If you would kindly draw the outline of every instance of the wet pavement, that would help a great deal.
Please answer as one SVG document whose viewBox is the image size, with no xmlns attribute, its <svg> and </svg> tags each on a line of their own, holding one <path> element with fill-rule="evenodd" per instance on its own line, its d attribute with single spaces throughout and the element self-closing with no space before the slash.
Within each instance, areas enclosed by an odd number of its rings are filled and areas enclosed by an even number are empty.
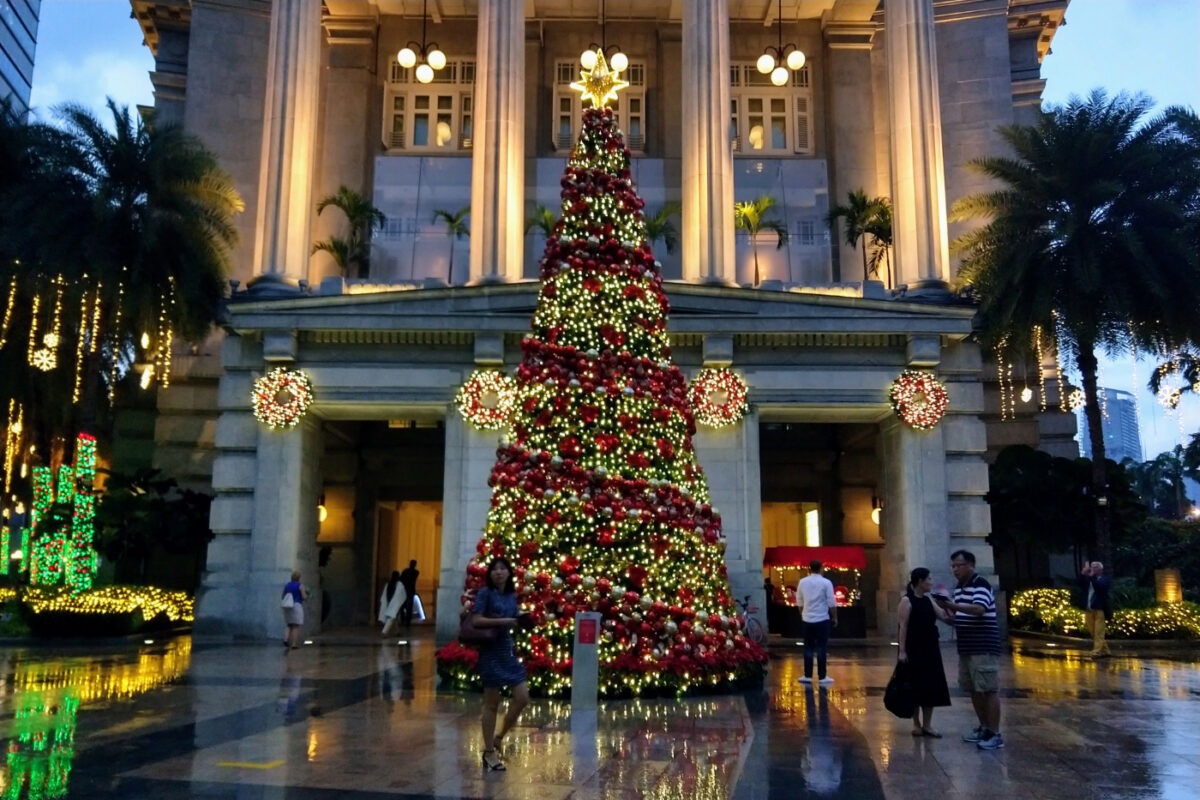
<svg viewBox="0 0 1200 800">
<path fill-rule="evenodd" d="M 888 645 L 836 647 L 831 654 L 829 687 L 804 687 L 799 648 L 776 649 L 765 690 L 746 695 L 611 702 L 588 714 L 556 701 L 534 701 L 505 745 L 508 772 L 483 773 L 478 730 L 479 696 L 437 692 L 432 641 L 424 630 L 403 646 L 366 631 L 331 635 L 287 656 L 278 644 L 200 644 L 183 637 L 154 643 L 59 647 L 3 647 L 0 654 L 0 736 L 7 758 L 0 770 L 0 798 L 216 798 L 300 800 L 402 798 L 660 799 L 723 798 L 1071 798 L 1165 798 L 1194 800 L 1200 793 L 1200 654 L 1185 650 L 1175 659 L 1123 655 L 1097 663 L 1053 643 L 1022 644 L 1002 662 L 1005 749 L 986 753 L 959 740 L 975 724 L 968 697 L 952 689 L 954 707 L 937 711 L 933 724 L 946 738 L 913 738 L 907 721 L 891 717 L 881 702 L 895 653 Z M 947 674 L 956 675 L 957 657 L 950 646 L 943 651 Z"/>
</svg>

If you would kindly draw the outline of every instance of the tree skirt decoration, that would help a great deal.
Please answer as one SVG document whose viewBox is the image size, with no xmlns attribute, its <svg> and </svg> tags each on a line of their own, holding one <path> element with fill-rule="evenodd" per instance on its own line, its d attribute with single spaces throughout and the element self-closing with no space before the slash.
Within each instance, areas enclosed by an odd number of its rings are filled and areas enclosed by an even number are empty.
<svg viewBox="0 0 1200 800">
<path fill-rule="evenodd" d="M 729 369 L 703 369 L 691 383 L 689 398 L 697 422 L 710 428 L 719 428 L 735 424 L 740 421 L 747 411 L 747 386 L 743 378 Z"/>
<path fill-rule="evenodd" d="M 277 367 L 263 377 L 256 379 L 252 393 L 253 414 L 261 422 L 275 430 L 294 427 L 307 411 L 313 400 L 313 391 L 309 377 L 303 371 Z"/>
<path fill-rule="evenodd" d="M 894 412 L 903 422 L 913 428 L 920 430 L 932 430 L 944 415 L 948 405 L 948 396 L 945 388 L 933 374 L 914 370 L 905 370 L 892 384 L 890 390 L 890 398 Z"/>
<path fill-rule="evenodd" d="M 516 396 L 515 381 L 496 370 L 478 370 L 464 383 L 457 393 L 455 401 L 461 415 L 476 428 L 483 430 L 497 430 L 503 427 L 511 415 Z"/>
</svg>

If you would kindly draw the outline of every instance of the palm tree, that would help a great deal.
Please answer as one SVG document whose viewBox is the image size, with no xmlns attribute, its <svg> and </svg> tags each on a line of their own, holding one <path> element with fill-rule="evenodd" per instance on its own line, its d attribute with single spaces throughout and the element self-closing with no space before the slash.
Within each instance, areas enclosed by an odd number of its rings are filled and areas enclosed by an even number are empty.
<svg viewBox="0 0 1200 800">
<path fill-rule="evenodd" d="M 673 254 L 678 244 L 679 231 L 671 218 L 680 214 L 683 206 L 677 201 L 668 201 L 660 208 L 656 214 L 644 218 L 646 240 L 653 244 L 661 238 L 668 254 Z"/>
<path fill-rule="evenodd" d="M 891 204 L 888 198 L 868 198 L 864 190 L 860 188 L 847 194 L 847 204 L 834 206 L 826 215 L 826 222 L 831 231 L 835 231 L 837 220 L 844 219 L 844 237 L 846 244 L 857 250 L 860 239 L 863 241 L 862 254 L 864 283 L 868 278 L 868 256 L 865 235 L 870 234 L 878 240 L 882 237 L 886 238 L 889 249 L 891 241 Z M 871 271 L 877 274 L 878 258 L 876 257 Z"/>
<path fill-rule="evenodd" d="M 1200 393 L 1200 355 L 1184 350 L 1174 354 L 1157 366 L 1148 383 L 1148 388 L 1172 409 L 1180 402 L 1182 394 L 1189 392 Z M 1183 384 L 1164 396 L 1160 395 L 1168 379 L 1176 374 L 1181 378 Z"/>
<path fill-rule="evenodd" d="M 1114 354 L 1137 348 L 1139 352 L 1166 353 L 1197 342 L 1200 272 L 1194 240 L 1195 213 L 1200 192 L 1200 151 L 1194 112 L 1175 107 L 1147 120 L 1153 101 L 1141 95 L 1112 97 L 1097 89 L 1085 99 L 1073 97 L 1064 105 L 1047 109 L 1036 124 L 1000 129 L 1014 156 L 988 157 L 972 161 L 970 166 L 1000 184 L 996 190 L 963 198 L 953 205 L 954 219 L 986 218 L 988 223 L 958 238 L 953 246 L 963 257 L 959 283 L 973 286 L 980 303 L 981 334 L 985 346 L 1008 340 L 1012 355 L 1029 340 L 1031 329 L 1057 330 L 1060 352 L 1080 373 L 1093 460 L 1094 533 L 1099 557 L 1106 559 L 1111 545 L 1107 470 L 1097 383 L 1097 347 Z"/>
<path fill-rule="evenodd" d="M 436 223 L 440 221 L 445 224 L 447 236 L 451 239 L 450 253 L 448 269 L 448 284 L 453 284 L 453 271 L 454 241 L 469 237 L 470 232 L 466 220 L 470 213 L 470 206 L 465 206 L 454 213 L 441 209 L 435 209 L 432 222 Z"/>
<path fill-rule="evenodd" d="M 754 258 L 754 286 L 760 285 L 760 273 L 757 246 L 757 235 L 761 232 L 773 232 L 777 238 L 777 249 L 782 249 L 788 239 L 787 227 L 781 222 L 767 217 L 768 212 L 777 204 L 773 197 L 764 195 L 752 201 L 735 203 L 735 227 L 748 233 Z"/>
<path fill-rule="evenodd" d="M 335 194 L 321 199 L 315 207 L 319 216 L 330 205 L 341 211 L 347 220 L 349 232 L 344 238 L 336 235 L 314 243 L 311 253 L 326 252 L 332 257 L 344 277 L 365 277 L 369 274 L 370 252 L 370 241 L 372 234 L 386 224 L 386 216 L 362 194 L 342 184 Z"/>
<path fill-rule="evenodd" d="M 539 204 L 535 206 L 533 215 L 525 221 L 525 233 L 535 230 L 539 231 L 547 238 L 553 234 L 559 218 L 550 209 L 545 206 Z"/>
<path fill-rule="evenodd" d="M 890 198 L 878 197 L 871 200 L 872 212 L 865 227 L 865 233 L 872 237 L 872 245 L 869 265 L 870 273 L 879 276 L 879 263 L 882 259 L 886 263 L 887 284 L 890 289 L 893 285 L 890 257 L 893 241 L 893 210 Z"/>
</svg>

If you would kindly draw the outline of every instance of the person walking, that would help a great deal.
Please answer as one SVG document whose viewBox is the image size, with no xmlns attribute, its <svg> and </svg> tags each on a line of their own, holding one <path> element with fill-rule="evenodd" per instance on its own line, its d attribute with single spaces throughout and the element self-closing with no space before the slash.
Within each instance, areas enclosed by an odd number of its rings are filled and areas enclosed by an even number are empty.
<svg viewBox="0 0 1200 800">
<path fill-rule="evenodd" d="M 408 567 L 400 574 L 399 579 L 405 590 L 406 596 L 400 608 L 400 616 L 402 624 L 407 628 L 411 627 L 414 601 L 417 595 L 417 581 L 420 573 L 417 567 L 417 560 L 410 560 Z"/>
<path fill-rule="evenodd" d="M 835 682 L 827 674 L 827 649 L 832 627 L 837 627 L 837 607 L 833 584 L 822 575 L 823 563 L 817 559 L 810 563 L 810 574 L 800 580 L 797 586 L 796 599 L 803 625 L 804 647 L 804 676 L 798 680 L 802 683 L 812 683 L 814 654 L 817 662 L 817 675 L 819 683 L 827 685 Z"/>
<path fill-rule="evenodd" d="M 1079 581 L 1082 592 L 1082 601 L 1086 627 L 1092 640 L 1091 658 L 1096 659 L 1109 657 L 1111 653 L 1106 640 L 1107 622 L 1112 619 L 1111 588 L 1111 579 L 1104 574 L 1104 565 L 1098 561 L 1084 563 L 1081 567 Z"/>
<path fill-rule="evenodd" d="M 529 615 L 520 615 L 511 566 L 505 558 L 497 557 L 488 564 L 486 585 L 478 591 L 471 608 L 472 622 L 478 629 L 497 628 L 499 632 L 495 639 L 479 646 L 478 669 L 484 689 L 481 723 L 484 750 L 482 754 L 483 767 L 490 771 L 504 771 L 506 767 L 500 755 L 504 736 L 513 728 L 529 700 L 525 669 L 515 653 L 511 630 L 515 626 L 529 627 Z M 498 734 L 496 728 L 501 690 L 506 686 L 510 688 L 512 694 Z"/>
<path fill-rule="evenodd" d="M 380 597 L 380 609 L 377 620 L 383 625 L 381 636 L 387 636 L 391 634 L 399 618 L 400 611 L 407 597 L 407 591 L 401 582 L 400 572 L 394 570 L 383 590 Z"/>
<path fill-rule="evenodd" d="M 285 642 L 288 652 L 297 648 L 300 640 L 301 629 L 304 623 L 304 602 L 309 598 L 309 592 L 301 582 L 301 574 L 300 570 L 294 570 L 291 574 L 289 582 L 285 584 L 281 598 L 281 603 L 284 621 L 287 628 Z"/>
<path fill-rule="evenodd" d="M 950 707 L 951 703 L 941 655 L 937 619 L 952 623 L 952 615 L 935 604 L 931 598 L 932 580 L 929 568 L 919 567 L 912 570 L 906 592 L 899 604 L 898 661 L 907 664 L 907 674 L 915 696 L 917 706 L 913 713 L 913 736 L 943 738 L 931 725 L 934 707 Z"/>
<path fill-rule="evenodd" d="M 975 571 L 976 558 L 970 551 L 957 550 L 950 556 L 950 565 L 957 582 L 952 599 L 935 596 L 935 601 L 945 610 L 953 613 L 959 659 L 959 680 L 961 688 L 970 693 L 979 725 L 963 737 L 963 741 L 976 744 L 979 749 L 992 750 L 1003 748 L 1006 744 L 1000 731 L 1001 711 L 999 696 L 999 658 L 1001 647 L 994 594 L 991 585 Z"/>
</svg>

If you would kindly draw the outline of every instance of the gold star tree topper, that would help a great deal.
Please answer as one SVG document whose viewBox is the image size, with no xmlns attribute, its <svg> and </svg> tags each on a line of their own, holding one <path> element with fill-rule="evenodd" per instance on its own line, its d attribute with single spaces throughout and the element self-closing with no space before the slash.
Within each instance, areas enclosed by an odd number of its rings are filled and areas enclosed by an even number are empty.
<svg viewBox="0 0 1200 800">
<path fill-rule="evenodd" d="M 570 88 L 580 92 L 584 101 L 591 100 L 594 107 L 600 108 L 606 107 L 609 101 L 618 99 L 617 92 L 629 86 L 628 82 L 621 79 L 618 70 L 610 71 L 603 52 L 597 47 L 596 54 L 596 62 L 591 70 L 581 70 L 580 79 L 570 84 Z"/>
</svg>

